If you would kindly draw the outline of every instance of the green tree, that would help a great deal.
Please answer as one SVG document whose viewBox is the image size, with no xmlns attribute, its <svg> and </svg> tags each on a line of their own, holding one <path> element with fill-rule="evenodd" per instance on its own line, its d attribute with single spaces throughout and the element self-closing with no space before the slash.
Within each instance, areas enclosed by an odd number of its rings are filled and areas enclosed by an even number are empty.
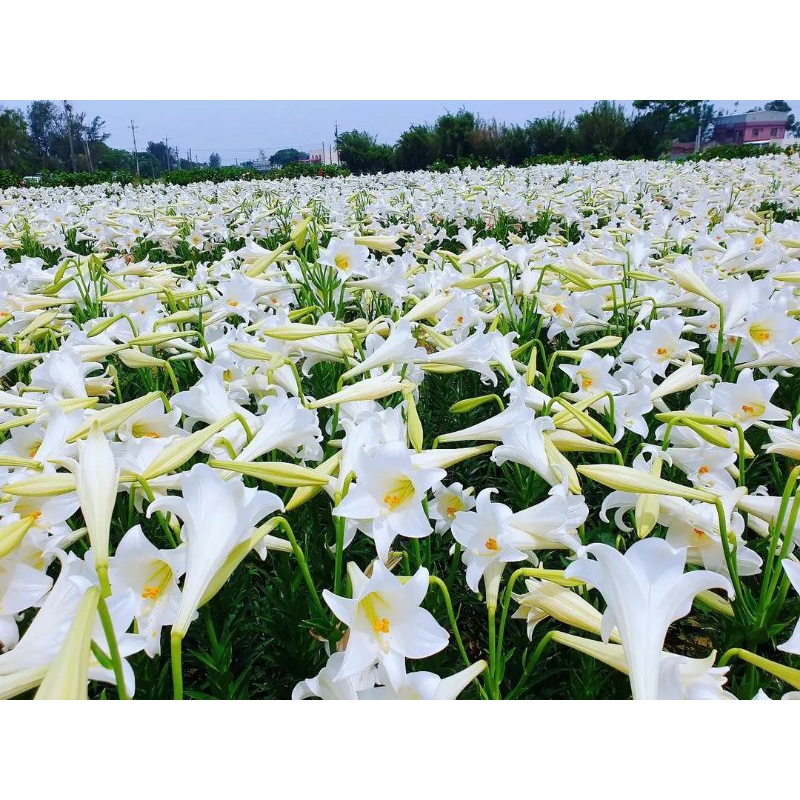
<svg viewBox="0 0 800 800">
<path fill-rule="evenodd" d="M 626 133 L 627 124 L 623 107 L 611 101 L 602 100 L 596 102 L 590 111 L 583 110 L 575 117 L 575 131 L 576 143 L 579 153 L 586 154 L 600 155 L 605 154 L 616 155 Z"/>
<path fill-rule="evenodd" d="M 538 155 L 563 155 L 574 149 L 574 128 L 566 121 L 563 113 L 558 115 L 554 114 L 547 118 L 538 118 L 528 123 L 527 130 L 532 142 L 533 154 Z"/>
<path fill-rule="evenodd" d="M 219 168 L 221 165 L 221 159 L 220 155 L 216 152 L 212 152 L 209 157 L 208 163 L 210 168 Z"/>
<path fill-rule="evenodd" d="M 375 171 L 373 158 L 375 149 L 377 145 L 375 137 L 365 131 L 352 130 L 339 135 L 337 142 L 337 148 L 340 158 L 352 172 L 361 174 Z"/>
<path fill-rule="evenodd" d="M 439 117 L 436 121 L 434 128 L 434 132 L 438 157 L 448 163 L 453 163 L 456 159 L 468 156 L 473 154 L 470 144 L 471 137 L 477 126 L 477 119 L 473 113 L 461 108 L 456 114 L 448 113 Z"/>
<path fill-rule="evenodd" d="M 308 153 L 303 152 L 293 148 L 284 148 L 273 154 L 269 159 L 270 164 L 278 166 L 284 166 L 287 164 L 297 162 L 308 159 L 309 157 Z"/>
<path fill-rule="evenodd" d="M 147 163 L 147 167 L 142 166 L 143 163 L 142 158 L 143 154 L 140 153 L 140 168 L 142 175 L 147 174 L 152 177 L 156 177 L 169 169 L 175 169 L 180 168 L 179 165 L 180 158 L 177 149 L 168 147 L 164 141 L 154 142 L 148 141 L 145 157 Z"/>
<path fill-rule="evenodd" d="M 424 169 L 430 165 L 436 159 L 436 140 L 432 129 L 426 125 L 413 125 L 401 135 L 395 149 L 395 163 L 398 169 L 410 171 Z"/>
<path fill-rule="evenodd" d="M 533 139 L 530 128 L 526 126 L 511 125 L 502 127 L 497 141 L 496 156 L 502 163 L 513 166 L 520 165 L 533 154 Z"/>
<path fill-rule="evenodd" d="M 800 123 L 796 122 L 795 117 L 789 104 L 782 100 L 774 100 L 765 104 L 764 109 L 768 111 L 772 111 L 788 113 L 787 124 L 787 132 L 789 132 L 800 136 Z"/>
<path fill-rule="evenodd" d="M 30 165 L 30 142 L 26 122 L 22 113 L 15 109 L 4 109 L 0 108 L 0 169 L 6 169 L 15 172 L 27 172 Z"/>
<path fill-rule="evenodd" d="M 62 115 L 56 105 L 51 101 L 36 100 L 27 107 L 27 119 L 30 137 L 33 151 L 41 167 L 52 168 L 62 168 L 66 166 L 58 161 L 55 152 L 57 141 L 63 129 Z"/>
</svg>

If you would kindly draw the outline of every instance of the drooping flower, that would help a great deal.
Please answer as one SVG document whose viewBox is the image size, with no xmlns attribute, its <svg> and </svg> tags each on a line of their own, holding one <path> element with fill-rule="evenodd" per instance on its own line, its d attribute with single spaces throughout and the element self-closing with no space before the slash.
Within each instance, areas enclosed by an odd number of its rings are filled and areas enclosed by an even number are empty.
<svg viewBox="0 0 800 800">
<path fill-rule="evenodd" d="M 180 475 L 181 496 L 169 496 L 158 498 L 148 506 L 148 517 L 156 510 L 174 512 L 183 522 L 181 537 L 186 546 L 186 573 L 181 598 L 172 632 L 183 636 L 187 631 L 206 589 L 231 552 L 249 537 L 252 531 L 263 518 L 284 507 L 279 498 L 270 492 L 247 488 L 238 476 L 226 481 L 213 469 L 204 464 L 197 464 L 189 471 Z"/>
<path fill-rule="evenodd" d="M 600 631 L 606 643 L 614 626 L 618 629 L 630 673 L 631 685 L 634 699 L 657 699 L 661 654 L 667 630 L 673 622 L 689 613 L 693 599 L 699 592 L 714 588 L 725 589 L 731 597 L 734 591 L 729 580 L 719 574 L 704 570 L 685 572 L 686 549 L 674 550 L 665 540 L 647 538 L 633 544 L 624 555 L 609 545 L 594 543 L 586 546 L 585 552 L 597 559 L 582 558 L 569 565 L 565 572 L 566 577 L 580 578 L 595 587 L 603 596 L 607 604 Z"/>
</svg>

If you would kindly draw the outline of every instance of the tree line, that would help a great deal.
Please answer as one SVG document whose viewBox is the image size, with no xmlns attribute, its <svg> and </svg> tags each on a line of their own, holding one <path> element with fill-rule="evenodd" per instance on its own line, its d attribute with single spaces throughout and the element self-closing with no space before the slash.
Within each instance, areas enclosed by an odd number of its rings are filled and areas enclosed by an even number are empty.
<svg viewBox="0 0 800 800">
<path fill-rule="evenodd" d="M 457 112 L 443 114 L 432 124 L 414 124 L 401 135 L 394 145 L 379 143 L 375 136 L 366 131 L 353 130 L 340 134 L 337 141 L 338 156 L 354 173 L 365 173 L 502 164 L 517 166 L 553 157 L 638 158 L 656 159 L 666 154 L 673 140 L 693 141 L 696 136 L 707 137 L 714 118 L 727 113 L 707 101 L 689 100 L 635 100 L 633 114 L 627 115 L 623 105 L 603 99 L 568 121 L 562 113 L 532 120 L 523 125 L 508 124 L 485 120 L 473 112 L 463 108 Z M 764 110 L 791 111 L 786 101 L 778 100 L 765 104 Z M 792 115 L 789 116 L 789 127 L 800 133 Z"/>
<path fill-rule="evenodd" d="M 45 172 L 87 173 L 120 171 L 136 175 L 137 169 L 143 178 L 156 178 L 169 171 L 207 166 L 212 168 L 221 166 L 221 159 L 218 153 L 211 153 L 206 163 L 180 157 L 177 149 L 162 141 L 148 141 L 144 149 L 135 153 L 129 150 L 113 148 L 106 143 L 110 135 L 105 129 L 106 123 L 99 115 L 89 119 L 85 112 L 79 111 L 69 102 L 56 103 L 48 100 L 35 100 L 24 110 L 0 107 L 0 168 L 20 176 Z"/>
</svg>

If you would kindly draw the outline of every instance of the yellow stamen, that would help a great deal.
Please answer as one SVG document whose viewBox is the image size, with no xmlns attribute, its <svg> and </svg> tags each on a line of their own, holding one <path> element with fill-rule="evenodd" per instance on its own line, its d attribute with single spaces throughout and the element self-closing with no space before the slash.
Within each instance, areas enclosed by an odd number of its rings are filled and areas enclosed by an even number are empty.
<svg viewBox="0 0 800 800">
<path fill-rule="evenodd" d="M 484 544 L 487 550 L 496 551 L 500 549 L 498 543 L 495 538 L 491 537 L 486 540 Z"/>
<path fill-rule="evenodd" d="M 339 254 L 334 257 L 334 262 L 337 268 L 342 271 L 346 271 L 350 269 L 350 265 L 349 258 L 343 254 Z"/>
<path fill-rule="evenodd" d="M 749 332 L 753 340 L 762 344 L 765 344 L 771 340 L 771 331 L 767 328 L 758 324 L 754 324 L 749 328 Z"/>
<path fill-rule="evenodd" d="M 383 498 L 383 503 L 390 511 L 394 511 L 403 504 L 414 496 L 414 487 L 412 481 L 402 476 L 386 493 Z"/>
<path fill-rule="evenodd" d="M 373 622 L 373 630 L 377 633 L 389 633 L 390 629 L 390 623 L 389 619 L 384 617 L 385 618 L 377 619 Z"/>
</svg>

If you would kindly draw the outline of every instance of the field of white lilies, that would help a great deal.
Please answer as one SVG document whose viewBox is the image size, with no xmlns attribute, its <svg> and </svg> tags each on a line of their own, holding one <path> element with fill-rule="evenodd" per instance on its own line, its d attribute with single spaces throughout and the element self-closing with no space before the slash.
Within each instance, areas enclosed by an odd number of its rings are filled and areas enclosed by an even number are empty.
<svg viewBox="0 0 800 800">
<path fill-rule="evenodd" d="M 706 163 L 628 162 L 286 181 L 7 190 L 0 192 L 0 698 L 92 698 L 499 699 L 503 698 L 774 699 L 800 697 L 800 518 L 800 157 L 772 156 Z"/>
</svg>

